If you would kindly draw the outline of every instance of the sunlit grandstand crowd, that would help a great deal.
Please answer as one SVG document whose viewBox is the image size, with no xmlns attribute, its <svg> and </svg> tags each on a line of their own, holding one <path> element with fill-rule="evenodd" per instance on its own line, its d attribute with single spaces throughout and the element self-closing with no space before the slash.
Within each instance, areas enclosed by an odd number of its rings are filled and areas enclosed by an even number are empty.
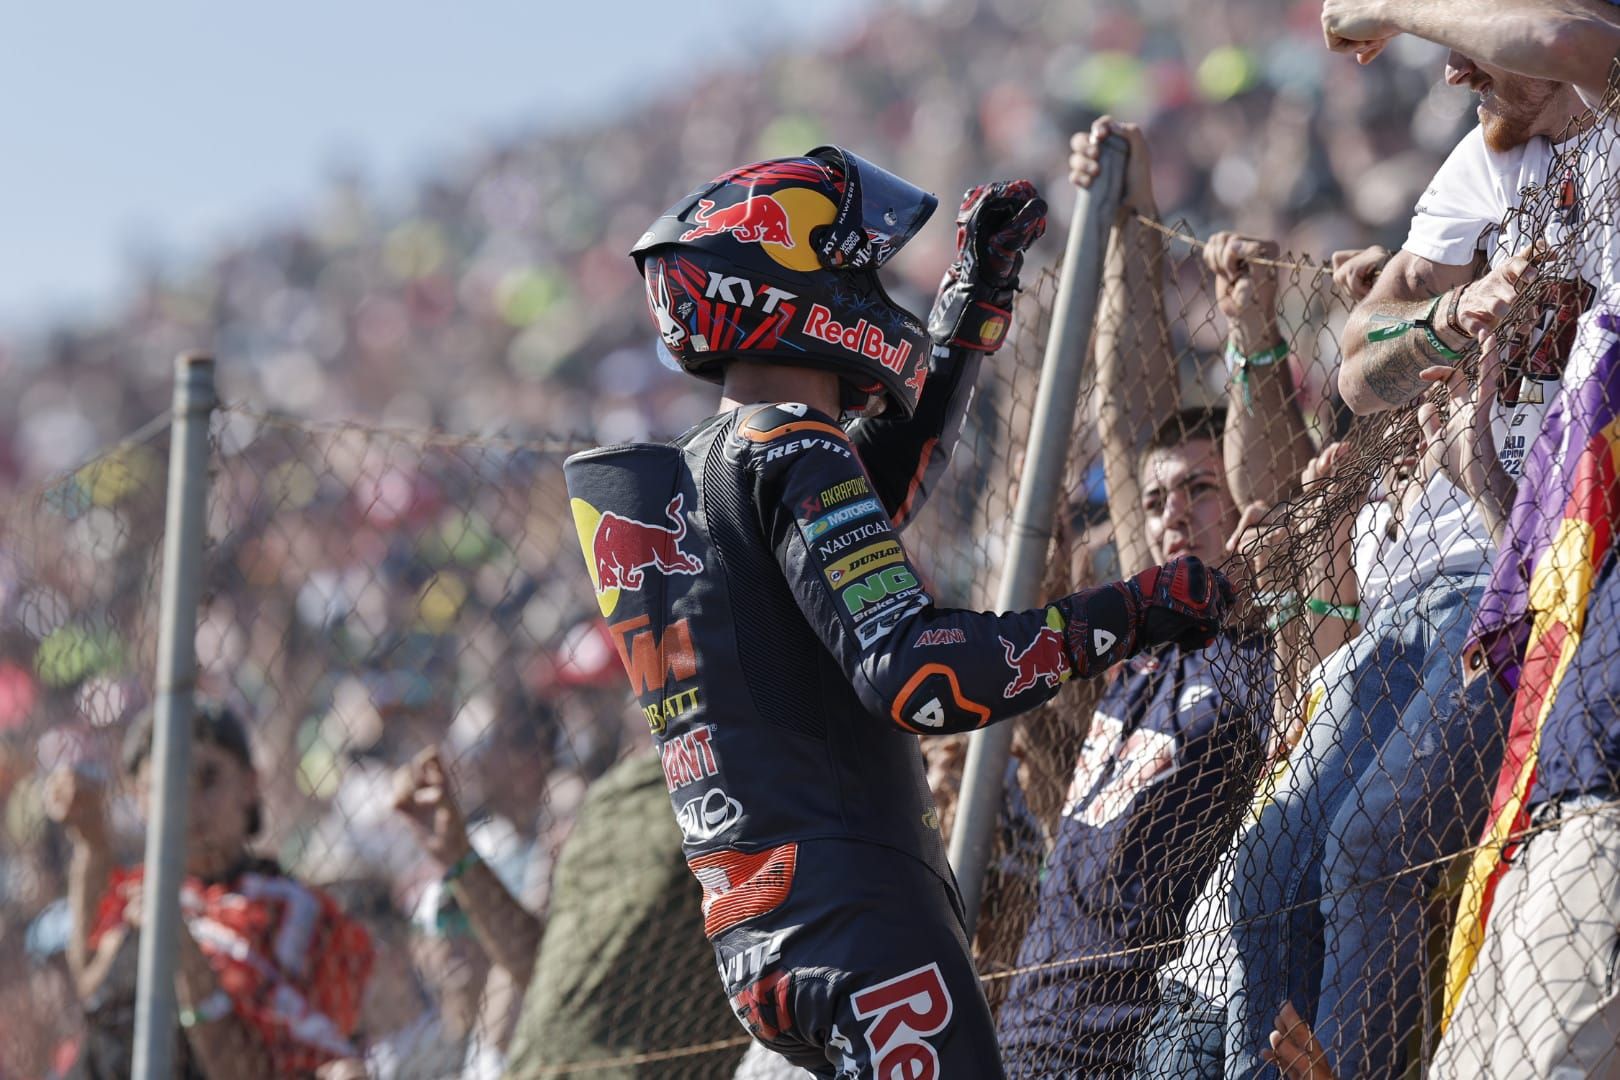
<svg viewBox="0 0 1620 1080">
<path fill-rule="evenodd" d="M 607 122 L 550 125 L 449 159 L 398 199 L 360 172 L 340 173 L 296 216 L 242 233 L 201 261 L 141 267 L 139 284 L 104 321 L 33 327 L 0 351 L 0 963 L 0 1079 L 129 1076 L 152 758 L 157 592 L 172 357 L 199 346 L 220 356 L 222 409 L 215 415 L 182 924 L 175 977 L 177 1076 L 799 1077 L 716 981 L 702 902 L 668 806 L 681 760 L 657 753 L 623 675 L 644 643 L 603 621 L 588 589 L 560 461 L 587 446 L 672 437 L 715 412 L 716 388 L 684 377 L 661 345 L 629 250 L 650 221 L 701 177 L 836 142 L 943 196 L 1003 175 L 1033 177 L 1052 207 L 1051 235 L 1028 256 L 1025 284 L 1056 265 L 1074 199 L 1101 175 L 1106 144 L 1129 147 L 1087 361 L 1092 372 L 1054 564 L 1074 589 L 1187 555 L 1226 569 L 1241 599 L 1216 645 L 1127 659 L 1056 737 L 1031 725 L 1016 737 L 975 946 L 1008 1077 L 1620 1076 L 1620 737 L 1613 544 L 1620 347 L 1612 109 L 1602 104 L 1620 23 L 1601 0 L 1492 0 L 1498 32 L 1459 31 L 1415 2 L 1406 25 L 1372 19 L 1368 1 L 1069 2 L 883 2 L 829 43 L 702 73 Z M 938 220 L 884 274 L 898 303 L 925 312 L 954 240 Z M 964 741 L 923 740 L 939 827 L 952 830 Z"/>
</svg>

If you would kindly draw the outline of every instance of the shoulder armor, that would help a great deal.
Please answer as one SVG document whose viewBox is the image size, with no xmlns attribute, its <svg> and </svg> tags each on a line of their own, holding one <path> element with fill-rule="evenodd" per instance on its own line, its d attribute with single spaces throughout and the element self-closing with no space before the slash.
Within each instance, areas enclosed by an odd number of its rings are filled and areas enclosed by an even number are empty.
<svg viewBox="0 0 1620 1080">
<path fill-rule="evenodd" d="M 833 418 L 804 404 L 786 402 L 761 407 L 751 414 L 738 428 L 740 437 L 752 443 L 770 442 L 778 438 L 802 432 L 813 432 L 836 435 L 842 439 L 846 435 Z"/>
</svg>

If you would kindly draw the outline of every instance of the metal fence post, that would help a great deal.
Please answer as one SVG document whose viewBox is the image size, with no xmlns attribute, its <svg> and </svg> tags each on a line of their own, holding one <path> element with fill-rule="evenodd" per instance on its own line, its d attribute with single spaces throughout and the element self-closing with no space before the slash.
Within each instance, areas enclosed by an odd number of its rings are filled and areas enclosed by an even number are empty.
<svg viewBox="0 0 1620 1080">
<path fill-rule="evenodd" d="M 1066 246 L 1058 294 L 1049 331 L 1031 423 L 1027 454 L 995 609 L 1009 611 L 1033 607 L 1047 598 L 1040 596 L 1072 433 L 1087 348 L 1090 340 L 1108 240 L 1121 198 L 1127 145 L 1120 136 L 1109 136 L 1102 146 L 1099 174 L 1089 190 L 1079 190 Z M 994 828 L 999 812 L 1013 729 L 1004 722 L 976 732 L 970 740 L 949 854 L 961 891 L 970 937 L 977 923 L 984 875 L 992 848 Z"/>
<path fill-rule="evenodd" d="M 145 855 L 142 931 L 140 941 L 133 1061 L 136 1080 L 166 1080 L 173 1076 L 176 1029 L 174 981 L 180 913 L 178 896 L 183 882 L 195 663 L 195 633 L 201 581 L 208 475 L 209 418 L 216 403 L 213 358 L 204 354 L 184 353 L 176 357 L 155 685 L 152 797 Z"/>
</svg>

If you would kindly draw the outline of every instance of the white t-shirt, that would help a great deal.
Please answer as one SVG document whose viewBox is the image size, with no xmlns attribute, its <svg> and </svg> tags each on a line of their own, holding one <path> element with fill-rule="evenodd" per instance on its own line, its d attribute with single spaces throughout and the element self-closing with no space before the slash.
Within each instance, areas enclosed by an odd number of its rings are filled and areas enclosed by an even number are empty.
<svg viewBox="0 0 1620 1080">
<path fill-rule="evenodd" d="M 1505 153 L 1487 149 L 1480 127 L 1463 138 L 1434 177 L 1415 209 L 1404 249 L 1438 264 L 1469 265 L 1482 251 L 1494 268 L 1539 235 L 1556 247 L 1563 227 L 1558 215 L 1542 212 L 1537 201 L 1534 212 L 1519 214 L 1527 190 L 1544 188 L 1560 149 L 1540 135 Z M 1433 477 L 1360 580 L 1363 611 L 1406 599 L 1442 573 L 1469 574 L 1484 566 L 1494 554 L 1489 534 L 1472 499 L 1443 475 Z M 1565 288 L 1576 305 L 1572 310 L 1549 310 L 1532 334 L 1532 349 L 1510 347 L 1510 355 L 1534 354 L 1511 402 L 1498 401 L 1492 413 L 1497 452 L 1507 472 L 1516 478 L 1557 389 L 1561 362 L 1577 316 L 1590 300 L 1590 292 L 1572 284 Z M 1555 326 L 1561 330 L 1540 349 L 1540 339 Z M 1565 350 L 1553 347 L 1556 338 L 1564 337 Z"/>
</svg>

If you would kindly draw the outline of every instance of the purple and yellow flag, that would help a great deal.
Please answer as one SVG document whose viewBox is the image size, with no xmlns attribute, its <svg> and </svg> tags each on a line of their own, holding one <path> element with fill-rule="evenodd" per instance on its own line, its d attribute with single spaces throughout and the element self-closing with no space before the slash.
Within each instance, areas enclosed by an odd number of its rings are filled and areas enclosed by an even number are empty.
<svg viewBox="0 0 1620 1080">
<path fill-rule="evenodd" d="M 1467 665 L 1474 672 L 1482 661 L 1516 694 L 1506 748 L 1487 823 L 1462 890 L 1449 953 L 1444 1021 L 1448 1023 L 1481 947 L 1493 897 L 1513 838 L 1528 826 L 1527 803 L 1534 783 L 1542 728 L 1583 633 L 1588 599 L 1611 546 L 1620 491 L 1617 487 L 1617 458 L 1620 454 L 1620 312 L 1600 310 L 1583 317 L 1565 372 L 1563 388 L 1529 453 L 1492 578 L 1473 627 Z"/>
</svg>

